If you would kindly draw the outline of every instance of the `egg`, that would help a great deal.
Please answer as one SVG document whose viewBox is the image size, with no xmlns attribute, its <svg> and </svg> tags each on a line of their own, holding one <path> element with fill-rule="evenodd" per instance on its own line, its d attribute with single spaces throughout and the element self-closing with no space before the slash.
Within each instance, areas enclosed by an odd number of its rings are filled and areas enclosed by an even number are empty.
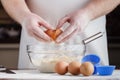
<svg viewBox="0 0 120 80">
<path fill-rule="evenodd" d="M 61 75 L 63 75 L 67 73 L 68 71 L 68 66 L 69 64 L 68 63 L 63 61 L 60 61 L 56 63 L 55 68 L 55 72 Z"/>
<path fill-rule="evenodd" d="M 85 76 L 89 76 L 93 74 L 94 70 L 94 65 L 90 62 L 85 62 L 81 64 L 80 68 L 81 74 L 83 74 Z"/>
<path fill-rule="evenodd" d="M 53 30 L 49 29 L 45 31 L 46 34 L 52 38 L 52 37 L 54 34 Z"/>
<path fill-rule="evenodd" d="M 79 75 L 80 73 L 80 69 L 81 63 L 76 61 L 74 61 L 70 63 L 68 67 L 68 72 L 72 74 L 73 75 Z"/>
<path fill-rule="evenodd" d="M 58 36 L 63 32 L 61 29 L 59 29 L 53 30 L 49 29 L 44 32 L 49 36 L 55 41 Z"/>
</svg>

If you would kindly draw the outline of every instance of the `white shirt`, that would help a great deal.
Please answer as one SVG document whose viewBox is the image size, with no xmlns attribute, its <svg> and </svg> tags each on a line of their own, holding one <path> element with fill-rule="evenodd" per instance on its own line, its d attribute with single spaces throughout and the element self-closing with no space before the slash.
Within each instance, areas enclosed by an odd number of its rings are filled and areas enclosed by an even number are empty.
<svg viewBox="0 0 120 80">
<path fill-rule="evenodd" d="M 34 13 L 40 16 L 41 17 L 53 26 L 56 26 L 60 18 L 64 17 L 66 14 L 70 14 L 69 13 L 81 8 L 82 7 L 90 1 L 91 0 L 63 0 L 65 1 L 59 0 L 26 0 L 26 2 L 30 10 Z M 74 44 L 74 42 L 76 39 L 83 40 L 81 39 L 86 38 L 96 33 L 102 31 L 100 32 L 105 32 L 105 34 L 100 38 L 88 44 L 87 45 L 87 52 L 85 52 L 91 54 L 89 53 L 97 54 L 99 55 L 102 61 L 102 64 L 107 65 L 108 65 L 108 58 L 107 43 L 106 36 L 105 25 L 106 23 L 105 16 L 103 16 L 95 20 L 90 22 L 84 32 L 85 33 L 83 33 L 76 35 L 76 36 L 73 40 L 68 42 L 68 44 Z M 32 37 L 31 37 L 28 35 L 26 30 L 24 29 L 22 29 L 21 40 L 20 45 L 19 62 L 18 67 L 21 68 L 31 68 L 32 66 L 28 57 L 26 49 L 26 45 L 31 44 L 37 44 L 38 42 L 37 40 Z M 42 47 L 42 44 L 41 45 Z"/>
</svg>

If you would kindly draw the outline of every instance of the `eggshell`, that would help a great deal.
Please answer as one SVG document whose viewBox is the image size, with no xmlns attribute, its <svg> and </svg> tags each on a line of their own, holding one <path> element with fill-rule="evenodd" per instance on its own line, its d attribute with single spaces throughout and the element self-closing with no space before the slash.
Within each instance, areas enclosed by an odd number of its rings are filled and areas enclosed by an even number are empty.
<svg viewBox="0 0 120 80">
<path fill-rule="evenodd" d="M 49 36 L 55 41 L 58 36 L 63 32 L 61 29 L 59 29 L 53 30 L 49 29 L 44 32 Z"/>
<path fill-rule="evenodd" d="M 79 75 L 80 73 L 80 69 L 81 63 L 76 61 L 74 61 L 70 63 L 68 67 L 68 72 L 69 72 L 73 75 Z"/>
<path fill-rule="evenodd" d="M 49 29 L 45 31 L 46 34 L 52 38 L 52 37 L 54 34 L 53 30 Z"/>
<path fill-rule="evenodd" d="M 68 63 L 63 61 L 60 61 L 56 63 L 55 68 L 55 72 L 61 75 L 63 75 L 68 72 L 68 66 L 69 64 Z"/>
<path fill-rule="evenodd" d="M 81 74 L 83 74 L 85 76 L 89 76 L 93 74 L 94 70 L 94 65 L 90 62 L 85 62 L 81 64 L 80 68 Z"/>
</svg>

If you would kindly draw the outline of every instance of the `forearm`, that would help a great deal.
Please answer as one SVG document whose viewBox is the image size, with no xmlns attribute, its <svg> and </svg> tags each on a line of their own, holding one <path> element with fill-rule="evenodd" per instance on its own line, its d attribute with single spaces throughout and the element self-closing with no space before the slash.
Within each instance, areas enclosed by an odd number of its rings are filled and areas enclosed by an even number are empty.
<svg viewBox="0 0 120 80">
<path fill-rule="evenodd" d="M 3 6 L 9 15 L 16 21 L 21 24 L 23 20 L 25 17 L 26 16 L 28 16 L 26 15 L 31 13 L 27 6 L 25 2 L 25 0 L 1 0 L 1 2 Z"/>
<path fill-rule="evenodd" d="M 91 20 L 93 20 L 103 15 L 105 15 L 109 13 L 120 4 L 120 0 L 91 0 L 90 3 L 87 4 L 83 9 L 83 10 Z"/>
</svg>

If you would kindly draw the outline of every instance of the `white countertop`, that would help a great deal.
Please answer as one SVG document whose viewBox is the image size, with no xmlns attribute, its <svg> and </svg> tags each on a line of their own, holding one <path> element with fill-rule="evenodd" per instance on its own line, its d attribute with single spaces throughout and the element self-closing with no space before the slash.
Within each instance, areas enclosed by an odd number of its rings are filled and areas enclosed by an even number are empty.
<svg viewBox="0 0 120 80">
<path fill-rule="evenodd" d="M 12 79 L 16 80 L 21 79 L 25 79 L 32 80 L 30 79 L 36 80 L 34 79 L 45 80 L 120 80 L 120 70 L 115 70 L 111 76 L 97 76 L 99 75 L 86 76 L 88 77 L 80 75 L 76 76 L 70 76 L 70 74 L 69 73 L 65 75 L 59 75 L 56 73 L 40 73 L 39 71 L 35 70 L 11 70 L 17 74 L 9 74 L 0 72 L 0 80 L 3 79 L 9 79 L 14 80 Z"/>
</svg>

